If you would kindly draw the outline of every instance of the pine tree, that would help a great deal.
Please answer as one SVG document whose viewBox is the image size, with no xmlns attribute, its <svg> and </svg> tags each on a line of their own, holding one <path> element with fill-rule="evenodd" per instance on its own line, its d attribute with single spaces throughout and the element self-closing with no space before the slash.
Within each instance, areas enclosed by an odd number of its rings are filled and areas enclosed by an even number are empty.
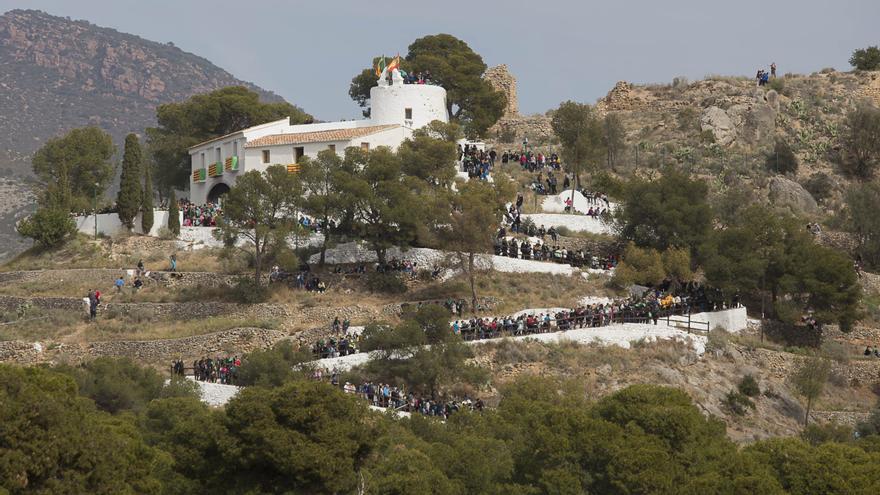
<svg viewBox="0 0 880 495">
<path fill-rule="evenodd" d="M 179 212 L 176 195 L 173 189 L 172 189 L 169 201 L 169 207 L 168 228 L 174 236 L 178 236 L 180 233 L 180 225 Z"/>
<path fill-rule="evenodd" d="M 133 221 L 141 206 L 142 191 L 141 182 L 141 150 L 137 135 L 133 133 L 126 135 L 120 183 L 120 189 L 117 196 L 117 212 L 120 220 L 124 226 L 130 230 L 133 226 Z"/>
<path fill-rule="evenodd" d="M 154 215 L 153 210 L 154 206 L 153 201 L 153 190 L 151 169 L 148 163 L 144 168 L 144 185 L 142 202 L 141 206 L 142 214 L 142 230 L 145 235 L 148 235 L 154 224 Z"/>
</svg>

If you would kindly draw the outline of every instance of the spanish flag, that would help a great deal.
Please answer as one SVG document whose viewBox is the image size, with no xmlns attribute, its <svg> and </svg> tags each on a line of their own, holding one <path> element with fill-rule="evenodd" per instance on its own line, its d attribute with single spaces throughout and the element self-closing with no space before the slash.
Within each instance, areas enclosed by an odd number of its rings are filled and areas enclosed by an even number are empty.
<svg viewBox="0 0 880 495">
<path fill-rule="evenodd" d="M 400 69 L 400 60 L 399 53 L 390 63 L 387 67 L 388 72 L 390 72 L 394 70 L 395 69 Z"/>
</svg>

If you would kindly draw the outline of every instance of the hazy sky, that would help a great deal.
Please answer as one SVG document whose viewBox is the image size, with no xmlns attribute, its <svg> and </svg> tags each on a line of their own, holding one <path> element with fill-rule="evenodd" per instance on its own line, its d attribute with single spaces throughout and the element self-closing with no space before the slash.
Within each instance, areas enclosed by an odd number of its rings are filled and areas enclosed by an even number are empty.
<svg viewBox="0 0 880 495">
<path fill-rule="evenodd" d="M 238 77 L 276 92 L 323 120 L 359 117 L 361 112 L 346 94 L 351 77 L 370 64 L 373 55 L 406 53 L 409 42 L 425 34 L 450 33 L 466 41 L 490 66 L 506 62 L 518 81 L 520 109 L 524 113 L 542 112 L 567 99 L 593 103 L 621 79 L 633 82 L 669 82 L 679 74 L 694 80 L 709 74 L 752 75 L 775 60 L 780 72 L 810 73 L 826 66 L 848 71 L 848 58 L 854 48 L 880 44 L 880 0 L 727 0 L 640 0 L 636 1 L 544 0 L 463 1 L 321 0 L 300 1 L 255 0 L 0 0 L 0 11 L 21 8 L 39 9 L 57 15 L 80 19 L 161 42 L 173 41 L 178 47 L 204 57 Z"/>
</svg>

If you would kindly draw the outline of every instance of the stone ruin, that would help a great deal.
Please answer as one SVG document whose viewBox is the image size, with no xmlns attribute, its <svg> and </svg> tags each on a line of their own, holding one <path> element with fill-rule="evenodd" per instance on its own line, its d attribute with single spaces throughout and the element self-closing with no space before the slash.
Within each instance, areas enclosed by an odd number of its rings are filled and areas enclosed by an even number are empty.
<svg viewBox="0 0 880 495">
<path fill-rule="evenodd" d="M 497 90 L 503 92 L 507 99 L 507 104 L 502 119 L 507 118 L 514 118 L 519 116 L 517 95 L 516 80 L 509 71 L 507 64 L 502 64 L 487 69 L 483 77 L 487 81 Z"/>
</svg>

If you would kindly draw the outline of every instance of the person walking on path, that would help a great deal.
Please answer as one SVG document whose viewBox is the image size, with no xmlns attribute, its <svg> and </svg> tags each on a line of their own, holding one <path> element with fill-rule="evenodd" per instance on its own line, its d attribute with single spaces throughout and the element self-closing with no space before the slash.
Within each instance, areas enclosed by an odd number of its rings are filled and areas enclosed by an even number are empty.
<svg viewBox="0 0 880 495">
<path fill-rule="evenodd" d="M 94 321 L 96 319 L 97 311 L 97 307 L 99 303 L 99 293 L 95 289 L 91 289 L 88 294 L 89 308 L 89 315 L 90 321 Z"/>
<path fill-rule="evenodd" d="M 172 272 L 176 272 L 177 270 L 177 263 L 176 254 L 172 254 L 170 257 L 170 264 L 171 262 L 170 271 Z"/>
</svg>

